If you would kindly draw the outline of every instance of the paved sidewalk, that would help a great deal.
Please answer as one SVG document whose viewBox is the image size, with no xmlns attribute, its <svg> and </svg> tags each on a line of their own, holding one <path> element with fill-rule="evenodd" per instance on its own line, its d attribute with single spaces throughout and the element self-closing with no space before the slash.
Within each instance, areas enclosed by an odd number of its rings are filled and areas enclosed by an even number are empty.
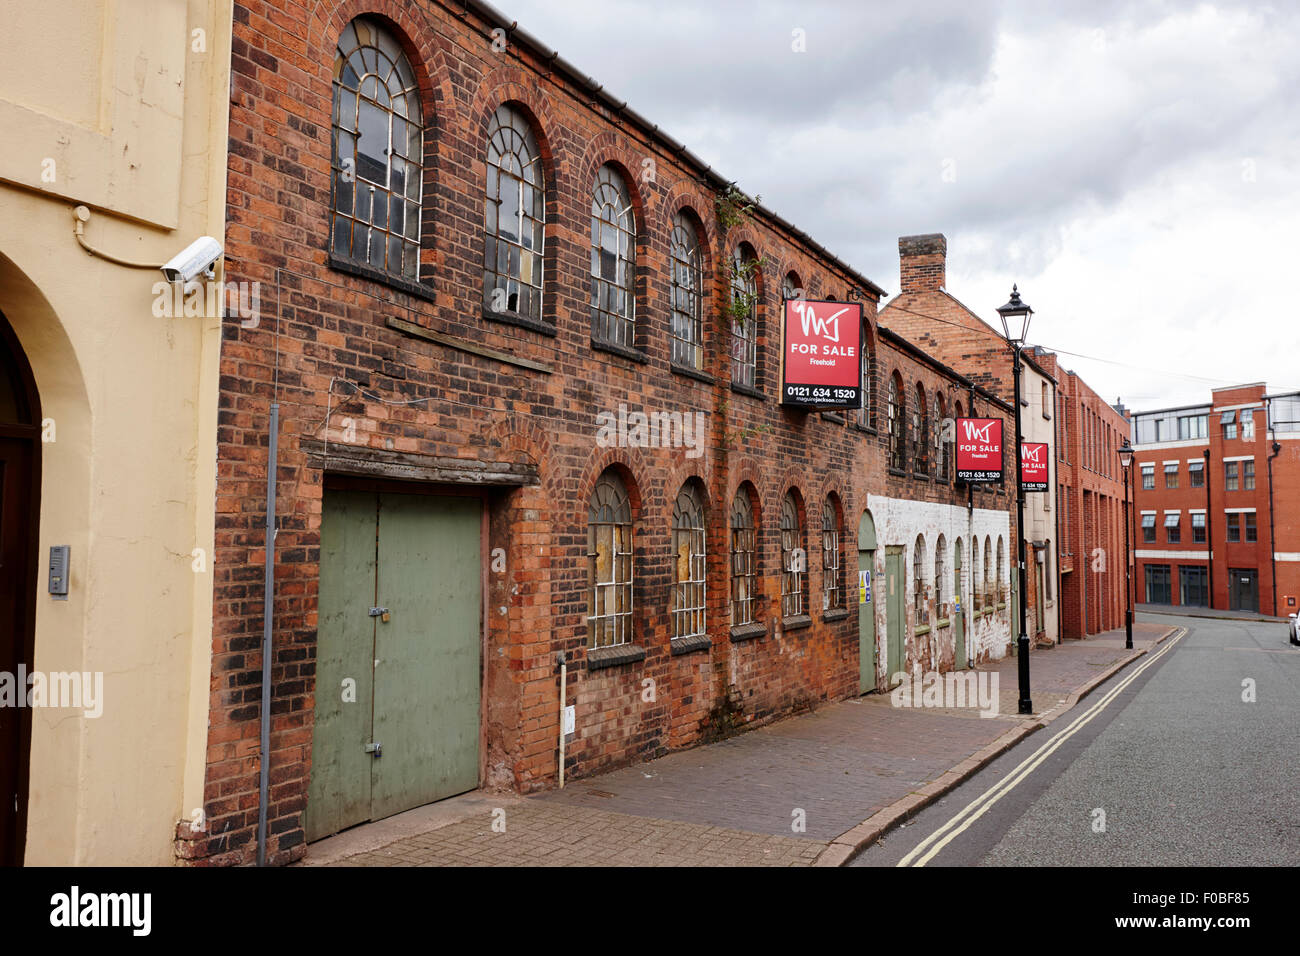
<svg viewBox="0 0 1300 956">
<path fill-rule="evenodd" d="M 838 702 L 719 742 L 593 777 L 570 781 L 565 789 L 524 798 L 480 791 L 361 827 L 311 846 L 303 865 L 782 865 L 839 865 L 864 838 L 905 818 L 1053 717 L 1073 694 L 1140 654 L 1170 631 L 1169 625 L 1141 621 L 1134 626 L 1135 651 L 1125 651 L 1123 630 L 1032 651 L 1030 661 L 1034 716 L 1018 716 L 1017 661 L 1013 656 L 978 669 L 998 674 L 1000 714 L 981 718 L 976 709 L 897 709 L 884 693 Z"/>
</svg>

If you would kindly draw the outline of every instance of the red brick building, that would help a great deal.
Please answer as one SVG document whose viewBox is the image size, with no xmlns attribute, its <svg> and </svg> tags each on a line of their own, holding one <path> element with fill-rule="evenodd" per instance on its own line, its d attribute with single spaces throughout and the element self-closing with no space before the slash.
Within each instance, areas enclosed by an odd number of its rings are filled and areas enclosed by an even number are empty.
<svg viewBox="0 0 1300 956">
<path fill-rule="evenodd" d="M 1263 383 L 1213 390 L 1211 403 L 1134 413 L 1136 544 L 1135 602 L 1249 611 L 1279 616 L 1295 612 L 1300 591 L 1300 427 L 1300 394 L 1267 395 Z"/>
<path fill-rule="evenodd" d="M 220 404 L 213 657 L 203 828 L 178 827 L 180 857 L 224 864 L 251 859 L 258 820 L 265 532 L 273 405 L 277 411 L 268 860 L 290 862 L 317 836 L 482 785 L 532 790 L 556 783 L 563 702 L 574 709 L 564 738 L 566 775 L 581 776 L 726 735 L 820 702 L 885 687 L 896 669 L 942 670 L 1005 653 L 1011 634 L 1005 599 L 1010 496 L 958 487 L 938 423 L 951 414 L 1009 417 L 1008 404 L 875 321 L 881 289 L 773 213 L 728 192 L 726 181 L 563 59 L 484 5 L 388 0 L 277 4 L 249 0 L 234 7 L 226 279 L 261 284 L 262 316 L 225 321 Z M 778 404 L 783 295 L 861 303 L 867 407 L 842 413 L 807 412 Z"/>
<path fill-rule="evenodd" d="M 908 338 L 1009 402 L 1015 387 L 1012 352 L 1004 336 L 953 295 L 946 286 L 947 237 L 936 233 L 899 238 L 901 290 L 881 311 L 880 323 Z M 1056 430 L 1052 420 L 1055 412 L 1057 384 L 1053 374 L 1038 363 L 1035 349 L 1022 351 L 1020 387 L 1022 436 L 1025 442 L 1045 444 L 1049 475 L 1046 491 L 1025 493 L 1023 540 L 1026 558 L 1026 625 L 1034 644 L 1056 643 L 1061 631 L 1058 560 L 1060 530 L 1057 525 Z M 1015 475 L 1006 477 L 1007 492 L 1015 495 Z M 1007 441 L 1014 445 L 1014 427 L 1007 432 Z"/>
<path fill-rule="evenodd" d="M 1123 625 L 1126 605 L 1124 563 L 1124 478 L 1117 454 L 1128 434 L 1128 421 L 1121 406 L 1112 406 L 1093 391 L 1075 372 L 1060 367 L 1056 354 L 1036 348 L 1034 359 L 1057 379 L 1057 435 L 1058 510 L 1063 637 L 1078 639 Z"/>
</svg>

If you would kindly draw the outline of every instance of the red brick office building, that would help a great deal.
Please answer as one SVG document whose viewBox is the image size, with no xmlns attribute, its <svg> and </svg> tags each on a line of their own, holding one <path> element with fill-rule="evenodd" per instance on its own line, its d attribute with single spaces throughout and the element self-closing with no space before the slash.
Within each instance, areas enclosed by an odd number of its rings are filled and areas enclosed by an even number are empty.
<svg viewBox="0 0 1300 956">
<path fill-rule="evenodd" d="M 259 321 L 226 320 L 222 357 L 212 675 L 203 829 L 178 827 L 179 857 L 229 864 L 251 860 L 257 828 L 266 505 L 272 403 L 278 407 L 268 859 L 278 864 L 302 857 L 307 840 L 484 784 L 530 791 L 558 779 L 561 699 L 574 708 L 564 769 L 573 778 L 723 736 L 822 701 L 887 687 L 892 669 L 945 669 L 1005 653 L 1010 631 L 1004 591 L 1011 496 L 957 487 L 938 423 L 954 414 L 1009 417 L 1008 404 L 874 321 L 882 290 L 776 214 L 728 194 L 724 179 L 538 41 L 483 4 L 349 0 L 339 3 L 236 3 L 233 42 L 226 279 L 261 284 Z M 783 296 L 860 303 L 866 408 L 832 414 L 778 404 Z"/>
<path fill-rule="evenodd" d="M 1136 492 L 1135 537 L 1136 563 L 1135 602 L 1248 611 L 1280 616 L 1295 612 L 1300 594 L 1300 393 L 1269 395 L 1263 383 L 1213 390 L 1211 403 L 1134 413 L 1133 418 Z"/>
</svg>

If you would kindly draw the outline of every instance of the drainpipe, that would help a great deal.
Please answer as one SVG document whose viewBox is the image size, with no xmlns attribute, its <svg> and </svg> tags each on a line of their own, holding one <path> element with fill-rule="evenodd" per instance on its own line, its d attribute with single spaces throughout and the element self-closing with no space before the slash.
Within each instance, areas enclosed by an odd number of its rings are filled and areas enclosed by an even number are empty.
<svg viewBox="0 0 1300 956">
<path fill-rule="evenodd" d="M 259 867 L 266 866 L 266 851 L 269 781 L 271 705 L 271 683 L 273 614 L 276 523 L 276 475 L 278 464 L 278 436 L 279 402 L 271 402 L 270 411 L 265 549 L 264 598 L 263 620 L 260 762 L 257 861 Z"/>
<path fill-rule="evenodd" d="M 560 677 L 559 714 L 558 757 L 559 766 L 558 773 L 558 788 L 563 789 L 565 782 L 565 715 L 567 700 L 567 664 L 564 652 L 560 651 L 557 655 Z"/>
<path fill-rule="evenodd" d="M 1210 450 L 1208 446 L 1203 453 L 1205 464 L 1204 470 L 1206 495 L 1206 526 L 1208 553 L 1207 565 L 1209 570 L 1208 581 L 1209 592 L 1208 596 L 1210 609 L 1214 609 L 1214 583 L 1212 518 Z"/>
<path fill-rule="evenodd" d="M 1282 448 L 1281 444 L 1275 440 L 1272 444 L 1272 452 L 1267 459 L 1269 494 L 1270 556 L 1272 587 L 1272 614 L 1278 617 L 1276 578 L 1276 563 L 1273 486 L 1273 460 L 1279 455 Z M 1265 411 L 1266 417 L 1271 409 L 1266 405 Z"/>
</svg>

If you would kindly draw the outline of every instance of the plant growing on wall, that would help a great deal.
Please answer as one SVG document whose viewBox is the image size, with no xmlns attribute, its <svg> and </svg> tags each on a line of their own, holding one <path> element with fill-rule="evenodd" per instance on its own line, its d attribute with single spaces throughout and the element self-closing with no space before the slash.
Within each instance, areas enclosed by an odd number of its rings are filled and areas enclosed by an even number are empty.
<svg viewBox="0 0 1300 956">
<path fill-rule="evenodd" d="M 754 207 L 761 202 L 761 195 L 756 195 L 752 201 L 733 185 L 729 184 L 725 190 L 718 193 L 715 199 L 715 212 L 720 229 L 724 234 L 744 222 Z"/>
<path fill-rule="evenodd" d="M 741 262 L 731 257 L 726 268 L 726 281 L 730 290 L 730 300 L 723 311 L 727 320 L 743 329 L 753 313 L 759 298 L 755 276 L 766 266 L 766 259 L 760 258 Z"/>
</svg>

